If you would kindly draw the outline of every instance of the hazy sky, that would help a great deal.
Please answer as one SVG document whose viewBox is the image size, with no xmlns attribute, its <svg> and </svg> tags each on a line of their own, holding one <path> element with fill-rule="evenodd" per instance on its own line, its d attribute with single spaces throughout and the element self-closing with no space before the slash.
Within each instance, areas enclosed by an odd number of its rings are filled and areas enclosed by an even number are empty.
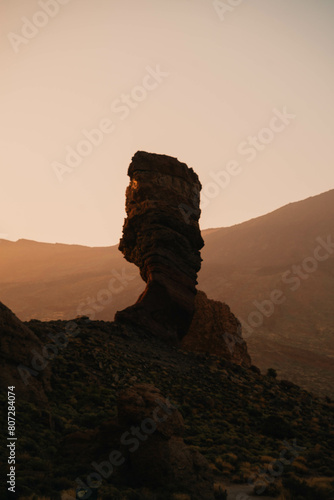
<svg viewBox="0 0 334 500">
<path fill-rule="evenodd" d="M 174 156 L 195 169 L 203 185 L 202 228 L 228 226 L 271 211 L 287 203 L 334 188 L 333 149 L 334 101 L 333 28 L 334 2 L 330 0 L 230 0 L 218 2 L 201 0 L 0 0 L 1 36 L 0 61 L 1 66 L 0 93 L 1 128 L 0 135 L 1 186 L 0 207 L 0 237 L 14 240 L 24 238 L 42 241 L 102 245 L 117 244 L 122 231 L 128 165 L 137 149 Z M 99 127 L 102 131 L 89 134 Z"/>
</svg>

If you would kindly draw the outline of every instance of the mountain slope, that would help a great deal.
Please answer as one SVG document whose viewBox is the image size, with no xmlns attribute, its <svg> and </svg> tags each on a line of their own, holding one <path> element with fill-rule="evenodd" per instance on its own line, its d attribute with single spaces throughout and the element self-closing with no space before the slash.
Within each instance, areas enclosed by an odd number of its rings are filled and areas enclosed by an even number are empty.
<svg viewBox="0 0 334 500">
<path fill-rule="evenodd" d="M 94 308 L 99 312 L 103 309 L 107 299 L 103 294 L 98 295 L 98 291 L 111 287 L 112 293 L 117 299 L 117 306 L 113 307 L 110 300 L 111 309 L 107 317 L 112 318 L 117 309 L 129 305 L 129 299 L 120 293 L 124 285 L 131 283 L 133 298 L 142 291 L 144 285 L 135 266 L 126 262 L 118 250 L 117 246 L 93 248 L 76 245 L 56 244 L 41 243 L 27 240 L 19 240 L 15 242 L 0 240 L 0 273 L 1 277 L 0 292 L 4 302 L 23 320 L 34 318 L 45 320 L 50 319 L 70 318 L 80 314 L 89 314 L 85 310 Z"/>
<path fill-rule="evenodd" d="M 254 363 L 264 369 L 272 366 L 283 376 L 314 391 L 334 395 L 334 311 L 333 307 L 334 287 L 334 250 L 330 247 L 334 238 L 334 189 L 325 193 L 288 205 L 269 214 L 232 227 L 202 231 L 206 246 L 202 250 L 203 264 L 198 276 L 199 288 L 205 291 L 209 298 L 226 302 L 244 325 L 243 331 Z M 50 244 L 21 240 L 16 243 L 0 240 L 0 298 L 23 320 L 34 318 L 45 320 L 72 318 L 78 315 L 88 315 L 93 319 L 112 320 L 116 311 L 124 308 L 136 300 L 145 287 L 135 267 L 126 261 L 116 247 L 91 248 L 74 245 Z"/>
<path fill-rule="evenodd" d="M 232 310 L 243 323 L 243 331 L 254 363 L 263 368 L 273 367 L 296 382 L 303 384 L 303 379 L 308 378 L 308 387 L 317 391 L 324 389 L 332 393 L 334 360 L 334 311 L 333 307 L 334 287 L 334 250 L 331 246 L 334 241 L 334 190 L 321 195 L 288 205 L 267 215 L 230 228 L 223 228 L 207 235 L 202 253 L 203 263 L 199 278 L 199 286 L 216 299 L 228 302 Z M 278 298 L 277 303 L 272 302 L 273 297 Z"/>
</svg>

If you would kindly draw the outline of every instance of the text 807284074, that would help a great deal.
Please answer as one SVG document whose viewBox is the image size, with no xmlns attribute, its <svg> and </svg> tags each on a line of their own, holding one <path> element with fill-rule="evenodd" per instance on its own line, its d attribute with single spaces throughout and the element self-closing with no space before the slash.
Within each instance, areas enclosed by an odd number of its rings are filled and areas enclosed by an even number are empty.
<svg viewBox="0 0 334 500">
<path fill-rule="evenodd" d="M 16 478 L 15 471 L 15 456 L 16 442 L 17 438 L 15 436 L 15 392 L 14 394 L 15 386 L 9 386 L 8 389 L 8 435 L 7 440 L 10 442 L 7 444 L 8 450 L 8 457 L 9 473 L 7 474 L 8 480 L 7 479 L 8 486 L 8 490 L 13 493 L 15 493 Z"/>
</svg>

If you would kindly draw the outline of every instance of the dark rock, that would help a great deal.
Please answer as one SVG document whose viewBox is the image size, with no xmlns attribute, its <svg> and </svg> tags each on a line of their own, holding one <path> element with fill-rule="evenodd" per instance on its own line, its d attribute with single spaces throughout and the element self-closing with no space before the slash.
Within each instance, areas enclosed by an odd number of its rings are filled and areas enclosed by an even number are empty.
<svg viewBox="0 0 334 500">
<path fill-rule="evenodd" d="M 276 415 L 271 415 L 265 418 L 262 425 L 262 430 L 263 434 L 269 437 L 279 439 L 285 439 L 295 437 L 295 434 L 293 429 L 285 419 L 279 415 L 275 414 Z"/>
<path fill-rule="evenodd" d="M 261 375 L 261 371 L 260 368 L 256 367 L 258 366 L 252 365 L 251 364 L 250 369 L 251 371 L 259 375 Z"/>
<path fill-rule="evenodd" d="M 37 352 L 41 356 L 42 347 L 41 343 L 37 336 L 25 325 L 20 321 L 10 309 L 0 302 L 0 356 L 1 380 L 0 385 L 1 389 L 7 390 L 7 386 L 15 386 L 15 395 L 23 399 L 44 402 L 48 401 L 44 390 L 50 390 L 50 369 L 47 363 L 45 368 L 39 371 L 33 368 L 32 361 Z"/>
<path fill-rule="evenodd" d="M 182 436 L 184 429 L 184 424 L 182 415 L 167 399 L 163 397 L 158 389 L 148 384 L 138 384 L 124 391 L 120 396 L 118 403 L 118 424 L 127 430 L 136 428 L 141 430 L 144 440 L 138 440 L 138 448 L 132 452 L 124 447 L 122 451 L 127 461 L 127 477 L 126 482 L 135 486 L 163 487 L 169 484 L 186 491 L 191 494 L 191 498 L 195 500 L 213 499 L 213 477 L 206 459 L 199 452 L 188 447 L 184 442 Z"/>
<path fill-rule="evenodd" d="M 117 405 L 118 409 L 118 422 L 121 427 L 129 427 L 151 417 L 154 409 L 155 411 L 156 420 L 155 420 L 157 431 L 167 439 L 173 436 L 181 436 L 184 431 L 184 424 L 182 416 L 172 404 L 160 394 L 160 390 L 150 384 L 136 384 L 120 393 Z"/>
<path fill-rule="evenodd" d="M 279 385 L 285 390 L 290 390 L 295 389 L 300 390 L 300 387 L 292 382 L 288 380 L 283 379 L 279 381 Z"/>
<path fill-rule="evenodd" d="M 246 344 L 241 335 L 241 325 L 227 305 L 207 298 L 204 292 L 196 292 L 197 276 L 201 263 L 200 250 L 203 244 L 198 223 L 200 213 L 199 206 L 199 196 L 201 185 L 196 174 L 192 169 L 172 157 L 141 152 L 136 152 L 129 167 L 130 184 L 126 191 L 126 206 L 127 218 L 124 223 L 123 234 L 119 247 L 126 259 L 139 267 L 141 276 L 148 285 L 135 304 L 116 314 L 115 321 L 122 323 L 131 323 L 169 342 L 179 345 L 182 340 L 185 349 L 218 355 L 237 364 L 249 367 L 251 363 Z"/>
<path fill-rule="evenodd" d="M 251 359 L 247 351 L 247 346 L 241 334 L 241 324 L 230 310 L 229 306 L 221 302 L 208 299 L 204 292 L 198 290 L 195 300 L 195 311 L 192 322 L 187 334 L 182 341 L 182 348 L 193 351 L 214 354 L 232 362 L 247 367 L 251 367 Z"/>
<path fill-rule="evenodd" d="M 194 303 L 196 292 L 197 276 L 201 263 L 200 250 L 204 245 L 198 223 L 200 213 L 199 206 L 199 196 L 201 185 L 195 172 L 185 164 L 172 157 L 142 152 L 136 152 L 128 170 L 130 184 L 126 191 L 126 206 L 127 218 L 124 223 L 123 234 L 119 247 L 126 259 L 139 267 L 141 276 L 148 285 L 135 304 L 116 314 L 115 321 L 128 322 L 141 326 L 154 335 L 175 344 L 184 337 L 190 325 L 194 311 Z"/>
<path fill-rule="evenodd" d="M 158 389 L 150 384 L 136 384 L 120 393 L 117 404 L 118 417 L 104 422 L 96 429 L 75 432 L 66 436 L 61 444 L 61 455 L 68 460 L 72 459 L 83 468 L 88 470 L 92 463 L 97 471 L 104 469 L 104 477 L 113 484 L 129 486 L 136 488 L 145 487 L 152 489 L 163 488 L 169 485 L 191 494 L 192 500 L 213 500 L 213 477 L 207 461 L 199 452 L 188 447 L 183 441 L 184 423 L 181 413 L 167 398 L 163 397 Z M 106 463 L 115 455 L 119 463 L 113 467 Z"/>
</svg>

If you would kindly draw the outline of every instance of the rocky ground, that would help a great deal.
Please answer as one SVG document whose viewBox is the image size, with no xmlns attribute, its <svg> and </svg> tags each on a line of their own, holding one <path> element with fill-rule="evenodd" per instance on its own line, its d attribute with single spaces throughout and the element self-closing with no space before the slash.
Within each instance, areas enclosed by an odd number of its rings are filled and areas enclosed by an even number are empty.
<svg viewBox="0 0 334 500">
<path fill-rule="evenodd" d="M 96 436 L 116 436 L 113 422 L 117 417 L 120 394 L 140 384 L 151 384 L 176 407 L 183 420 L 182 439 L 192 453 L 198 453 L 206 459 L 216 489 L 215 499 L 225 499 L 224 485 L 230 483 L 241 485 L 252 483 L 256 492 L 267 496 L 280 494 L 284 490 L 287 499 L 333 499 L 334 441 L 333 421 L 334 403 L 329 399 L 320 399 L 286 381 L 277 380 L 274 373 L 261 375 L 255 367 L 245 368 L 213 355 L 198 354 L 169 346 L 137 329 L 115 323 L 75 319 L 75 336 L 68 336 L 68 322 L 56 321 L 45 323 L 35 320 L 26 323 L 44 346 L 53 344 L 53 359 L 47 360 L 45 369 L 51 371 L 49 390 L 45 389 L 48 402 L 25 400 L 23 393 L 17 400 L 17 432 L 20 438 L 17 450 L 19 498 L 60 498 L 61 492 L 73 491 L 78 477 L 85 482 L 92 471 L 92 461 L 99 463 L 107 457 L 95 447 Z M 130 485 L 122 483 L 122 478 L 113 474 L 104 480 L 98 490 L 100 499 L 164 499 L 187 500 L 194 498 L 192 491 L 175 483 L 151 488 L 138 482 Z M 3 466 L 6 462 L 5 447 L 0 459 Z M 41 375 L 32 375 L 35 385 Z"/>
</svg>

